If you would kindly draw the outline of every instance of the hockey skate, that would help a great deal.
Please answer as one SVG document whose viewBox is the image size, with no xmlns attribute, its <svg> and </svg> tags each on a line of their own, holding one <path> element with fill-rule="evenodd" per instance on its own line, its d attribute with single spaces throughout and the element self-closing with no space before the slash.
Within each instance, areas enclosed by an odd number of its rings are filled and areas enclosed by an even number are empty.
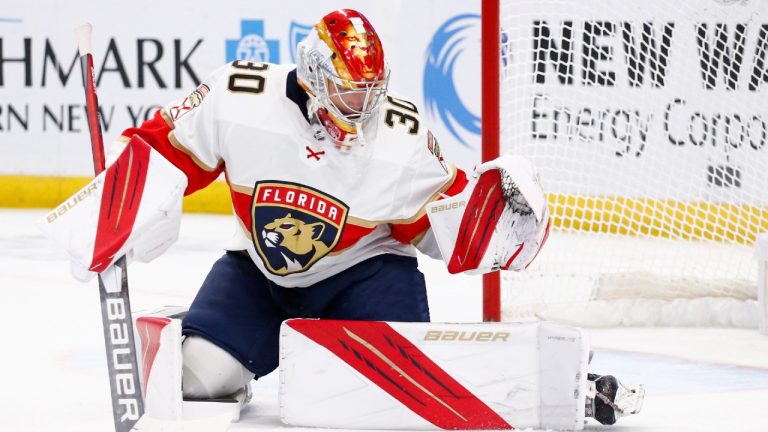
<svg viewBox="0 0 768 432">
<path fill-rule="evenodd" d="M 592 418 L 605 425 L 612 425 L 621 417 L 637 413 L 641 410 L 645 394 L 645 389 L 643 385 L 632 386 L 623 384 L 611 375 L 599 375 L 589 373 L 588 378 L 588 388 L 585 415 Z"/>
</svg>

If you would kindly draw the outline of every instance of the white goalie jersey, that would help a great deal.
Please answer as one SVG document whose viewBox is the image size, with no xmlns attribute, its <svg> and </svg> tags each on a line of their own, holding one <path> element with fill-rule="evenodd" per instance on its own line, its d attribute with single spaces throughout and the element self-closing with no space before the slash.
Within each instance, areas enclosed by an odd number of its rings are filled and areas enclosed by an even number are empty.
<svg viewBox="0 0 768 432">
<path fill-rule="evenodd" d="M 221 68 L 184 99 L 168 105 L 140 127 L 126 130 L 124 136 L 138 135 L 186 174 L 188 181 L 186 195 L 205 187 L 223 172 L 230 188 L 234 214 L 239 226 L 239 247 L 246 250 L 263 274 L 282 287 L 304 287 L 327 278 L 373 256 L 384 253 L 414 255 L 413 244 L 432 257 L 441 257 L 436 242 L 429 234 L 429 221 L 425 214 L 425 206 L 439 197 L 458 195 L 467 183 L 464 173 L 444 161 L 437 141 L 421 122 L 416 105 L 392 93 L 363 129 L 364 144 L 347 151 L 341 151 L 325 140 L 320 125 L 313 124 L 307 114 L 307 94 L 296 81 L 295 66 L 235 61 Z"/>
</svg>

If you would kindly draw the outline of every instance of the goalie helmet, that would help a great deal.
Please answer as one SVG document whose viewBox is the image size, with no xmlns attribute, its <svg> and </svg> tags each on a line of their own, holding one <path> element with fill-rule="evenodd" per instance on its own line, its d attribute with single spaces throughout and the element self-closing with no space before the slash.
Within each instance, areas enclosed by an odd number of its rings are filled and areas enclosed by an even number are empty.
<svg viewBox="0 0 768 432">
<path fill-rule="evenodd" d="M 389 70 L 385 62 L 381 41 L 369 21 L 359 12 L 347 9 L 332 12 L 323 17 L 297 48 L 297 77 L 300 85 L 309 93 L 310 99 L 309 113 L 319 122 L 328 138 L 339 148 L 348 150 L 356 143 L 363 144 L 362 130 L 365 123 L 382 103 L 386 94 L 389 77 Z"/>
</svg>

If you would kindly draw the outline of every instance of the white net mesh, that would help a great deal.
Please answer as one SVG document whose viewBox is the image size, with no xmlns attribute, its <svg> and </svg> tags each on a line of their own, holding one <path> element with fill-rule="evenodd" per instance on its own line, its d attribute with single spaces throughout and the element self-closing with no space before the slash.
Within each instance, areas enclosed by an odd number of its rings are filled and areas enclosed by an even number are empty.
<svg viewBox="0 0 768 432">
<path fill-rule="evenodd" d="M 768 230 L 768 136 L 768 2 L 741 0 L 501 0 L 501 149 L 532 158 L 548 194 L 554 230 L 542 252 L 527 272 L 502 275 L 502 319 L 515 319 L 531 315 L 597 324 L 712 324 L 752 326 L 756 320 L 756 266 L 750 251 L 757 234 Z M 696 304 L 713 304 L 715 312 Z"/>
</svg>

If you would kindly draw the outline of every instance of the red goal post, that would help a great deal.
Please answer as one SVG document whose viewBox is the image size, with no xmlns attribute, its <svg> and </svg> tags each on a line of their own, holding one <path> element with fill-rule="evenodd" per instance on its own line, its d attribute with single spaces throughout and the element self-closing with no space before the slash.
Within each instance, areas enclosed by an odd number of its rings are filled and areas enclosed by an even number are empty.
<svg viewBox="0 0 768 432">
<path fill-rule="evenodd" d="M 481 38 L 482 46 L 481 50 L 482 64 L 482 122 L 481 127 L 482 163 L 499 157 L 499 127 L 500 115 L 499 111 L 500 91 L 499 83 L 500 69 L 500 37 L 499 14 L 499 0 L 482 0 L 481 13 L 482 19 Z M 499 322 L 501 317 L 500 284 L 500 276 L 498 271 L 483 275 L 483 321 Z"/>
</svg>

